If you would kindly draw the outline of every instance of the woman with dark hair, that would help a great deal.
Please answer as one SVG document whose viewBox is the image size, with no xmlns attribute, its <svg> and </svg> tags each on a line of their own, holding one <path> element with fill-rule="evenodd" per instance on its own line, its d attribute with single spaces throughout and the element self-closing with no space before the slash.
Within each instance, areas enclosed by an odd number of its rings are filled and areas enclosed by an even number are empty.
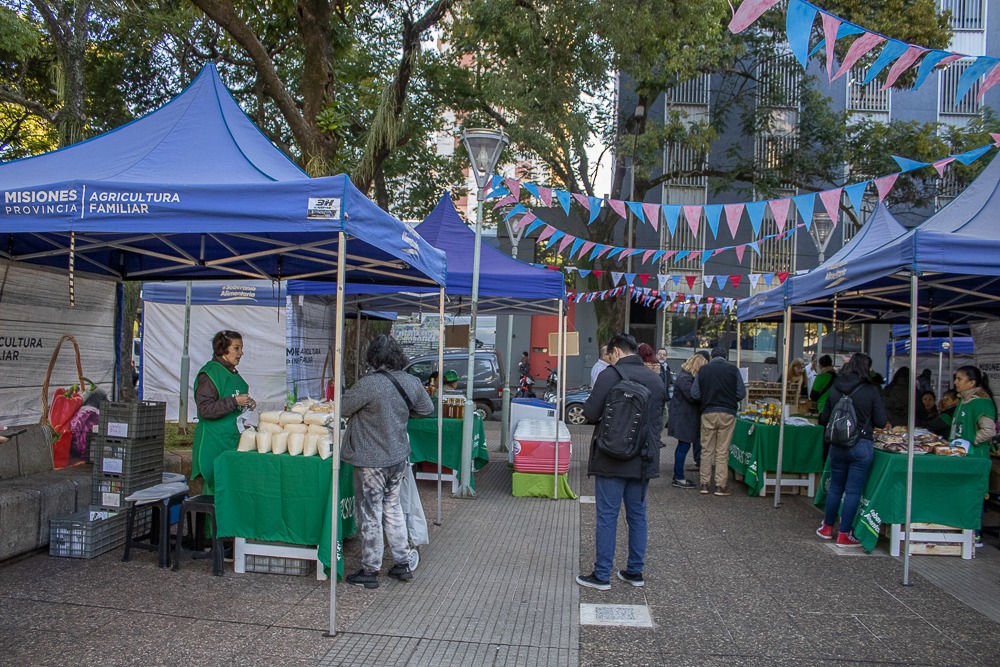
<svg viewBox="0 0 1000 667">
<path fill-rule="evenodd" d="M 907 426 L 910 401 L 909 383 L 910 375 L 910 367 L 904 366 L 896 371 L 889 383 L 885 388 L 884 393 L 885 406 L 888 422 L 894 426 Z M 917 400 L 915 400 L 916 423 L 920 423 L 924 417 L 922 404 Z M 915 393 L 913 399 L 918 399 L 919 394 Z"/>
<path fill-rule="evenodd" d="M 819 371 L 815 377 L 811 386 L 810 399 L 817 402 L 817 412 L 822 413 L 826 405 L 828 396 L 833 383 L 837 376 L 832 359 L 829 355 L 823 355 L 818 359 Z"/>
<path fill-rule="evenodd" d="M 819 417 L 820 424 L 827 425 L 834 408 L 842 396 L 850 396 L 858 421 L 859 437 L 853 447 L 847 448 L 831 445 L 829 452 L 830 482 L 826 500 L 824 521 L 815 533 L 824 539 L 833 539 L 833 527 L 839 512 L 840 524 L 836 542 L 837 547 L 857 547 L 861 543 L 852 535 L 852 528 L 866 481 L 873 461 L 874 437 L 873 428 L 885 426 L 886 420 L 885 407 L 882 396 L 870 379 L 871 357 L 862 353 L 855 353 L 843 367 L 832 387 L 824 410 Z"/>
<path fill-rule="evenodd" d="M 668 435 L 677 439 L 678 443 L 675 452 L 675 461 L 672 486 L 685 489 L 696 489 L 696 484 L 685 478 L 684 465 L 688 452 L 692 445 L 695 447 L 695 464 L 700 467 L 700 442 L 701 414 L 699 401 L 692 397 L 691 390 L 699 370 L 710 361 L 702 352 L 697 352 L 682 365 L 674 386 L 674 391 L 669 403 L 672 417 L 668 426 Z"/>
<path fill-rule="evenodd" d="M 344 393 L 342 400 L 342 416 L 349 419 L 344 436 L 341 459 L 354 466 L 355 495 L 362 542 L 361 569 L 344 577 L 348 583 L 367 588 L 377 588 L 379 584 L 378 574 L 382 565 L 385 541 L 388 541 L 394 564 L 386 574 L 400 581 L 409 581 L 412 577 L 409 566 L 411 556 L 405 519 L 400 503 L 399 492 L 410 452 L 406 421 L 411 416 L 422 416 L 432 413 L 433 406 L 419 379 L 403 371 L 408 361 L 398 343 L 389 336 L 381 335 L 371 341 L 364 358 L 371 371 Z"/>
<path fill-rule="evenodd" d="M 243 409 L 256 410 L 256 402 L 250 397 L 248 384 L 239 374 L 236 368 L 244 354 L 242 335 L 235 331 L 225 330 L 215 334 L 212 342 L 213 358 L 199 370 L 194 385 L 198 422 L 195 428 L 192 449 L 192 479 L 204 478 L 203 495 L 214 495 L 214 461 L 223 452 L 237 449 L 239 438 L 237 418 Z"/>
<path fill-rule="evenodd" d="M 960 401 L 954 412 L 950 439 L 966 439 L 970 444 L 969 456 L 988 458 L 990 451 L 990 443 L 996 432 L 996 423 L 997 413 L 992 392 L 989 387 L 987 378 L 975 365 L 966 365 L 958 368 L 954 375 L 954 386 L 960 397 Z"/>
</svg>

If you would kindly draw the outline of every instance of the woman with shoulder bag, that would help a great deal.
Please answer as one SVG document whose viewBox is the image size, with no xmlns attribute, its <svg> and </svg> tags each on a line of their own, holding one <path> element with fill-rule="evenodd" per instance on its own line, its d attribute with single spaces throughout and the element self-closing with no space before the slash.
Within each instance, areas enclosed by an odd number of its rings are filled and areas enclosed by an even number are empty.
<svg viewBox="0 0 1000 667">
<path fill-rule="evenodd" d="M 877 387 L 872 383 L 870 375 L 872 360 L 867 354 L 855 353 L 842 369 L 830 390 L 825 407 L 819 418 L 821 424 L 826 425 L 842 396 L 850 396 L 858 422 L 858 439 L 852 447 L 831 446 L 829 453 L 830 479 L 823 524 L 815 531 L 822 539 L 832 539 L 834 524 L 840 511 L 840 524 L 836 542 L 837 547 L 860 547 L 860 542 L 852 535 L 852 528 L 872 463 L 874 446 L 874 428 L 884 426 L 887 422 L 884 400 Z"/>
</svg>

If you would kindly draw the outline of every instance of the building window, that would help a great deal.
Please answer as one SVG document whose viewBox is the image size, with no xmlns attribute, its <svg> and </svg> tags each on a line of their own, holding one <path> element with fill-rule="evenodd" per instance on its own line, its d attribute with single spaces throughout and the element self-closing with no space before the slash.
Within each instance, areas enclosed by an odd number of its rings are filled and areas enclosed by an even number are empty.
<svg viewBox="0 0 1000 667">
<path fill-rule="evenodd" d="M 669 185 L 684 187 L 706 187 L 708 178 L 702 174 L 706 164 L 706 157 L 704 153 L 690 146 L 672 142 L 667 145 L 666 152 L 666 173 L 679 174 L 668 181 Z"/>
<path fill-rule="evenodd" d="M 942 11 L 951 11 L 950 26 L 953 30 L 982 30 L 984 26 L 983 17 L 984 13 L 982 0 L 942 0 L 941 7 Z"/>
<path fill-rule="evenodd" d="M 890 89 L 880 90 L 882 83 L 877 77 L 866 84 L 862 84 L 867 74 L 867 69 L 853 68 L 848 79 L 848 110 L 867 113 L 887 113 L 889 109 Z"/>
<path fill-rule="evenodd" d="M 760 255 L 748 249 L 751 259 L 750 273 L 766 273 L 789 272 L 794 271 L 794 246 L 795 234 L 781 238 L 770 238 L 759 242 Z M 761 236 L 771 236 L 779 233 L 779 231 L 769 208 L 763 219 L 761 230 Z M 789 209 L 785 227 L 787 229 L 797 223 L 797 213 L 793 204 Z M 757 291 L 769 289 L 762 281 Z M 784 196 L 791 196 L 791 192 Z"/>
<path fill-rule="evenodd" d="M 791 52 L 776 55 L 773 59 L 761 61 L 758 66 L 758 72 L 757 101 L 760 106 L 775 108 L 798 108 L 800 100 L 800 84 L 803 70 Z"/>
<path fill-rule="evenodd" d="M 710 99 L 710 74 L 701 74 L 692 79 L 683 82 L 667 90 L 666 95 L 667 103 L 671 105 L 693 105 L 708 106 Z"/>
<path fill-rule="evenodd" d="M 972 63 L 972 60 L 959 60 L 940 73 L 940 114 L 945 115 L 974 115 L 978 113 L 981 107 L 981 101 L 977 99 L 980 86 L 980 82 L 977 80 L 963 98 L 956 101 L 957 88 L 962 75 Z"/>
</svg>

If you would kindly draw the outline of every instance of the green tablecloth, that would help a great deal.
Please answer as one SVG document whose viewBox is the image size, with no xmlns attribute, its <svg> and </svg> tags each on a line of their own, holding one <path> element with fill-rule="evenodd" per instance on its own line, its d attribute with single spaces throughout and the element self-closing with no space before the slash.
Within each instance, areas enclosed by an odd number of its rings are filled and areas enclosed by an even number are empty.
<svg viewBox="0 0 1000 667">
<path fill-rule="evenodd" d="M 424 418 L 410 419 L 407 426 L 411 450 L 410 463 L 427 462 L 437 463 L 437 415 Z M 461 468 L 462 432 L 463 420 L 445 418 L 443 422 L 442 455 L 442 465 L 458 472 Z M 473 432 L 473 469 L 478 470 L 485 466 L 490 459 L 485 442 L 485 431 L 482 419 L 477 413 L 474 417 Z M 474 489 L 474 479 L 470 481 L 470 486 Z"/>
<path fill-rule="evenodd" d="M 308 457 L 279 454 L 228 451 L 217 458 L 215 464 L 216 485 L 215 496 L 216 518 L 220 535 L 263 541 L 275 541 L 307 546 L 318 546 L 318 558 L 326 568 L 330 567 L 332 459 L 323 460 L 317 456 Z M 338 576 L 344 576 L 341 541 L 355 533 L 353 467 L 345 463 L 341 466 L 339 486 L 341 517 L 338 526 Z"/>
<path fill-rule="evenodd" d="M 914 456 L 911 520 L 917 522 L 936 523 L 963 529 L 980 529 L 983 502 L 988 486 L 991 464 L 990 459 L 928 455 Z M 862 495 L 858 514 L 853 523 L 854 535 L 870 553 L 875 547 L 882 523 L 905 524 L 906 477 L 907 455 L 902 453 L 892 453 L 876 450 L 871 470 Z M 829 467 L 826 468 L 815 501 L 816 506 L 824 507 L 829 485 Z"/>
<path fill-rule="evenodd" d="M 729 466 L 737 473 L 743 475 L 751 495 L 759 495 L 764 485 L 764 473 L 776 471 L 779 433 L 779 426 L 737 419 L 729 452 Z M 823 471 L 822 445 L 824 428 L 820 426 L 796 426 L 786 425 L 782 467 L 783 473 L 818 473 Z"/>
</svg>

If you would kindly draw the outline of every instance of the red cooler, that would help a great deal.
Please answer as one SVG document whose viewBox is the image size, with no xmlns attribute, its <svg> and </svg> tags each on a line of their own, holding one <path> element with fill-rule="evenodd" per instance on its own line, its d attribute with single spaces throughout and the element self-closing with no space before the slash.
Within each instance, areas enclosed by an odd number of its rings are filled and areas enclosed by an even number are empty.
<svg viewBox="0 0 1000 667">
<path fill-rule="evenodd" d="M 553 474 L 556 462 L 555 455 L 557 443 L 556 430 L 556 421 L 552 419 L 519 419 L 513 438 L 514 468 L 516 472 Z M 569 469 L 571 450 L 571 439 L 570 434 L 564 422 L 558 420 L 558 474 L 565 474 Z"/>
</svg>

